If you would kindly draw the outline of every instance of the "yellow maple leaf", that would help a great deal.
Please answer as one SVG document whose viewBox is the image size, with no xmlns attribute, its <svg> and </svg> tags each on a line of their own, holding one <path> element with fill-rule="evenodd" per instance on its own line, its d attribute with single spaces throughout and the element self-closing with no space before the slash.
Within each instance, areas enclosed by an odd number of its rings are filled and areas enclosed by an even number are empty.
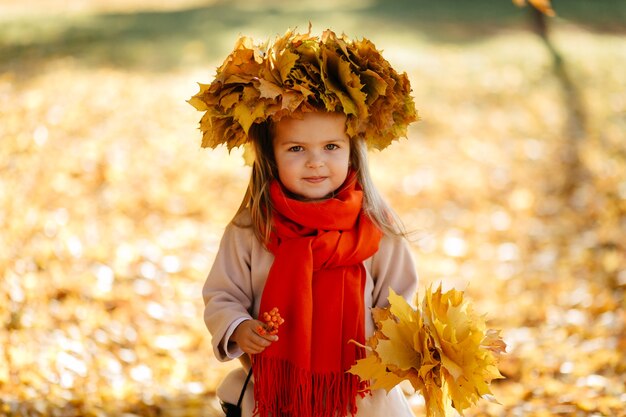
<svg viewBox="0 0 626 417">
<path fill-rule="evenodd" d="M 389 308 L 388 308 L 391 315 L 396 317 L 399 321 L 406 321 L 408 322 L 413 321 L 417 322 L 419 318 L 419 312 L 412 307 L 404 298 L 390 289 L 388 297 L 388 300 L 390 304 Z"/>
<path fill-rule="evenodd" d="M 388 365 L 393 365 L 402 370 L 419 369 L 421 362 L 421 355 L 414 348 L 413 335 L 417 330 L 416 326 L 403 321 L 386 320 L 382 325 L 381 331 L 388 338 L 385 340 L 379 340 L 376 349 L 377 354 L 384 363 Z"/>
<path fill-rule="evenodd" d="M 239 92 L 235 92 L 233 93 L 227 94 L 222 97 L 221 96 L 220 103 L 219 101 L 221 107 L 225 110 L 227 110 L 235 104 L 241 99 L 241 93 Z"/>
<path fill-rule="evenodd" d="M 287 81 L 288 76 L 295 64 L 298 59 L 298 55 L 286 49 L 283 53 L 276 57 L 275 65 L 280 75 L 281 81 L 283 82 Z"/>
<path fill-rule="evenodd" d="M 281 108 L 290 111 L 288 112 L 293 112 L 302 102 L 306 98 L 302 95 L 296 94 L 291 92 L 287 92 L 283 94 L 282 93 Z"/>
<path fill-rule="evenodd" d="M 276 84 L 262 78 L 258 80 L 259 85 L 258 89 L 260 93 L 260 98 L 266 98 L 273 99 L 283 93 L 283 88 Z"/>
<path fill-rule="evenodd" d="M 263 115 L 265 110 L 265 103 L 261 101 L 256 101 L 254 105 L 251 105 L 245 102 L 240 102 L 234 107 L 233 114 L 234 119 L 237 120 L 242 127 L 246 135 L 250 127 L 255 121 L 259 117 Z M 238 144 L 234 146 L 238 146 Z"/>
</svg>

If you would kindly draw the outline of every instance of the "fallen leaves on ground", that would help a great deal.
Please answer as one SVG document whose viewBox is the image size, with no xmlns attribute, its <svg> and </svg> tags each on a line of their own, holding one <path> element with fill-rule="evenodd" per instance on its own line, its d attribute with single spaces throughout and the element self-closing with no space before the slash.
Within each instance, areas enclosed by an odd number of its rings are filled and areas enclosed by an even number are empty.
<svg viewBox="0 0 626 417">
<path fill-rule="evenodd" d="M 216 361 L 202 319 L 201 289 L 223 230 L 243 196 L 249 173 L 237 152 L 200 150 L 196 112 L 184 101 L 196 91 L 195 81 L 216 63 L 173 73 L 142 72 L 112 68 L 93 68 L 67 58 L 51 60 L 39 68 L 7 66 L 0 76 L 0 244 L 0 324 L 0 414 L 10 416 L 138 415 L 151 416 L 217 415 L 212 395 L 223 374 L 237 364 Z M 515 32 L 474 45 L 433 44 L 418 40 L 385 48 L 390 62 L 409 73 L 423 121 L 409 131 L 409 138 L 371 156 L 373 178 L 414 234 L 413 246 L 423 287 L 442 280 L 445 289 L 460 288 L 490 320 L 488 326 L 500 329 L 509 348 L 499 367 L 506 378 L 491 385 L 500 405 L 482 402 L 464 412 L 469 416 L 624 416 L 626 363 L 625 299 L 626 291 L 626 137 L 626 83 L 621 39 L 567 30 L 554 33 L 587 106 L 587 133 L 578 148 L 583 175 L 569 188 L 572 143 L 568 140 L 565 104 L 541 44 L 533 37 Z M 409 401 L 418 413 L 423 413 L 423 399 L 413 394 Z"/>
</svg>

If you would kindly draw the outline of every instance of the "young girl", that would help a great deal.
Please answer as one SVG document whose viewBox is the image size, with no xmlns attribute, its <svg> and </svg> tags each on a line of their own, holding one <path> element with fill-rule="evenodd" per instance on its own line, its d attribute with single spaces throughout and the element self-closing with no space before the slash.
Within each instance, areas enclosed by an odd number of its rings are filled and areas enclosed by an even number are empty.
<svg viewBox="0 0 626 417">
<path fill-rule="evenodd" d="M 368 40 L 350 41 L 327 30 L 320 38 L 311 35 L 290 32 L 270 45 L 256 46 L 247 38 L 241 38 L 210 85 L 201 85 L 201 91 L 189 101 L 205 114 L 201 122 L 204 147 L 225 144 L 230 148 L 243 144 L 249 145 L 254 156 L 250 184 L 239 209 L 225 231 L 212 268 L 203 289 L 206 325 L 211 333 L 216 357 L 220 360 L 242 359 L 243 368 L 231 372 L 217 389 L 218 398 L 225 403 L 236 404 L 243 393 L 242 416 L 389 416 L 400 417 L 413 415 L 401 391 L 368 390 L 369 383 L 345 371 L 368 353 L 361 346 L 374 331 L 371 307 L 386 307 L 389 287 L 408 298 L 414 293 L 417 283 L 415 268 L 401 227 L 372 184 L 367 165 L 367 146 L 383 149 L 395 138 L 406 134 L 406 126 L 417 118 L 406 74 L 397 74 Z M 276 333 L 265 331 L 264 314 L 276 308 L 284 321 Z"/>
</svg>

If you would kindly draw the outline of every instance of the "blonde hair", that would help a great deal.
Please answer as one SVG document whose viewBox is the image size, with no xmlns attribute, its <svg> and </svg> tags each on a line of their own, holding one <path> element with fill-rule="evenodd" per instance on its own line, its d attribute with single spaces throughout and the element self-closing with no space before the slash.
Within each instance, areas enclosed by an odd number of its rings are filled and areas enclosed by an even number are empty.
<svg viewBox="0 0 626 417">
<path fill-rule="evenodd" d="M 255 155 L 249 184 L 239 208 L 232 221 L 238 227 L 252 227 L 256 237 L 265 245 L 269 242 L 271 231 L 272 215 L 273 209 L 269 191 L 269 186 L 271 181 L 279 177 L 272 144 L 273 132 L 271 120 L 251 125 L 248 135 Z M 350 138 L 350 162 L 352 169 L 356 172 L 357 180 L 363 191 L 363 210 L 383 233 L 387 235 L 407 237 L 407 233 L 400 219 L 384 200 L 376 188 L 370 176 L 367 154 L 367 146 L 363 138 Z M 248 209 L 250 213 L 250 223 L 242 223 L 239 215 Z"/>
</svg>

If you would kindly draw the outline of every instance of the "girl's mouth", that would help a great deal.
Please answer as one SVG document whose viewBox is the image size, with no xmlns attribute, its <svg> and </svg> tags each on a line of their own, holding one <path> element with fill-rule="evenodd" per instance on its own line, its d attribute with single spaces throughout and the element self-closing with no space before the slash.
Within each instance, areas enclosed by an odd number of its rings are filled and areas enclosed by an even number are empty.
<svg viewBox="0 0 626 417">
<path fill-rule="evenodd" d="M 313 183 L 318 183 L 323 181 L 327 178 L 325 177 L 317 176 L 315 177 L 307 177 L 303 178 L 306 182 Z"/>
</svg>

